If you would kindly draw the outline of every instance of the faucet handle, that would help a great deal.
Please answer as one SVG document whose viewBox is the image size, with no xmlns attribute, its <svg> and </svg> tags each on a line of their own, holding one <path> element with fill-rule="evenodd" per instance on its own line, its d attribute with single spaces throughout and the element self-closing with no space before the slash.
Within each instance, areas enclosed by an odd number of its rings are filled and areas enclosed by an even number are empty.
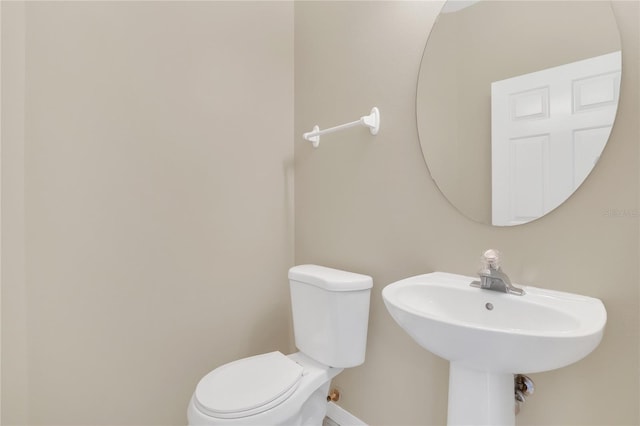
<svg viewBox="0 0 640 426">
<path fill-rule="evenodd" d="M 496 270 L 500 268 L 500 252 L 494 249 L 488 249 L 483 253 L 482 260 L 483 265 L 484 269 L 494 269 Z"/>
</svg>

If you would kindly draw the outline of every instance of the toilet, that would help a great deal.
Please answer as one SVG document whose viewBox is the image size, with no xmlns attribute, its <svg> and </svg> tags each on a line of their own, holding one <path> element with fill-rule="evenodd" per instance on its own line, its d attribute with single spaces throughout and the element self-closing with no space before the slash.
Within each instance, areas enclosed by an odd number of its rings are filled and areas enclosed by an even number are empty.
<svg viewBox="0 0 640 426">
<path fill-rule="evenodd" d="M 364 362 L 367 336 L 370 295 L 373 279 L 368 276 L 315 265 L 298 265 L 289 270 L 289 278 L 295 341 L 298 352 L 288 355 L 276 351 L 237 360 L 218 367 L 203 377 L 198 384 L 191 398 L 187 413 L 189 425 L 321 426 L 326 413 L 328 392 L 331 380 L 346 368 L 358 366 Z"/>
</svg>

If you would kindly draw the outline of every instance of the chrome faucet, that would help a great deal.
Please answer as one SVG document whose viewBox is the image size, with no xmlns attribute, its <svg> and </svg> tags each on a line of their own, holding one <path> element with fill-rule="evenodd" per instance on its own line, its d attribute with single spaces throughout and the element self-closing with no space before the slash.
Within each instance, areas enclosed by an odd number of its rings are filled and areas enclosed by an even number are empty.
<svg viewBox="0 0 640 426">
<path fill-rule="evenodd" d="M 500 266 L 500 261 L 499 252 L 490 248 L 483 255 L 482 259 L 483 263 L 483 268 L 477 273 L 480 277 L 480 281 L 473 281 L 470 286 L 521 296 L 525 294 L 524 289 L 514 286 L 507 275 L 502 270 Z"/>
</svg>

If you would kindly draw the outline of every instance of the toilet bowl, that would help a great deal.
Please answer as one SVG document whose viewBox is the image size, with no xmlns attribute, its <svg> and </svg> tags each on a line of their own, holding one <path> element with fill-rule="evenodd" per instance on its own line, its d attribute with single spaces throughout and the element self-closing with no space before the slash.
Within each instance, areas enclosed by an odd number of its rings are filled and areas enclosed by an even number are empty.
<svg viewBox="0 0 640 426">
<path fill-rule="evenodd" d="M 187 412 L 189 425 L 306 426 L 320 426 L 326 413 L 327 397 L 331 380 L 345 368 L 353 367 L 363 363 L 366 344 L 370 293 L 373 281 L 369 276 L 313 265 L 302 265 L 291 268 L 289 272 L 295 340 L 299 351 L 288 356 L 276 351 L 237 360 L 216 368 L 201 379 L 192 395 Z"/>
<path fill-rule="evenodd" d="M 202 379 L 192 397 L 188 411 L 189 425 L 253 425 L 257 426 L 278 425 L 320 425 L 326 413 L 326 399 L 331 379 L 343 370 L 327 367 L 318 363 L 299 352 L 286 356 L 279 352 L 272 352 L 229 363 L 213 371 Z M 264 386 L 254 387 L 256 382 L 262 382 Z M 221 375 L 215 375 L 221 370 Z"/>
</svg>

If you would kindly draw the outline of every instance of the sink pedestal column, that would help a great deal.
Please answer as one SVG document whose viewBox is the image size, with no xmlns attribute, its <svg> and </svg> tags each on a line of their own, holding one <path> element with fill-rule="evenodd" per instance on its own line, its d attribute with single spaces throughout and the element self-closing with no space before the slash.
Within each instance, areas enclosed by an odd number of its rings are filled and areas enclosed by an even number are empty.
<svg viewBox="0 0 640 426">
<path fill-rule="evenodd" d="M 452 426 L 515 426 L 514 375 L 510 373 L 499 373 L 475 370 L 460 365 L 451 361 L 449 378 L 448 415 L 447 425 Z"/>
</svg>

